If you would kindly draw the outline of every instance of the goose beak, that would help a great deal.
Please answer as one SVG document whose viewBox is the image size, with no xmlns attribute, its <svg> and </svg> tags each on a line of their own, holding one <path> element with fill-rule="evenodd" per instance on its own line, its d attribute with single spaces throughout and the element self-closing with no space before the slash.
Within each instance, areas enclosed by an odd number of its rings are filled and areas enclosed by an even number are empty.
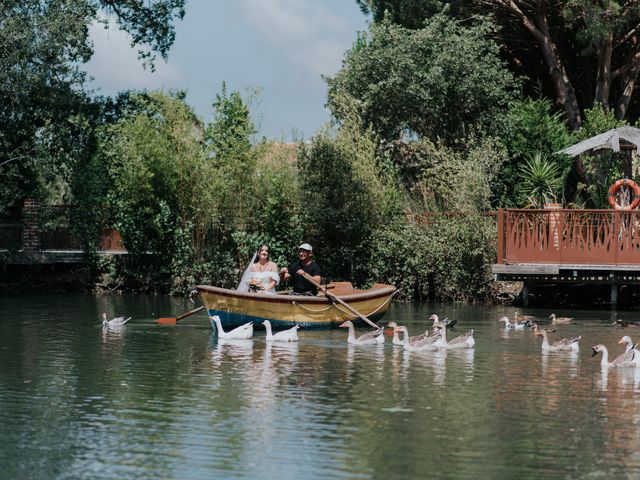
<svg viewBox="0 0 640 480">
<path fill-rule="evenodd" d="M 624 341 L 624 338 L 622 338 L 616 343 L 621 344 L 627 343 Z"/>
<path fill-rule="evenodd" d="M 347 328 L 348 326 L 346 322 L 342 323 L 340 326 L 339 324 L 339 328 Z"/>
<path fill-rule="evenodd" d="M 592 355 L 591 355 L 592 357 L 596 356 L 599 352 L 597 351 L 595 347 L 592 347 Z"/>
</svg>

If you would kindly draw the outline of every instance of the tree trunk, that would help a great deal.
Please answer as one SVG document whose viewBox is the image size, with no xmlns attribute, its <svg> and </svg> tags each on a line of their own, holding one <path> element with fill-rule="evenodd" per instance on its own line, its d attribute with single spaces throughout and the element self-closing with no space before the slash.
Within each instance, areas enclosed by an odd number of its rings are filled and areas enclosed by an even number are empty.
<svg viewBox="0 0 640 480">
<path fill-rule="evenodd" d="M 607 37 L 600 42 L 597 53 L 598 70 L 597 71 L 596 87 L 594 100 L 594 104 L 601 104 L 607 111 L 609 108 L 609 99 L 611 80 L 611 64 L 613 45 L 613 33 L 609 33 Z"/>
<path fill-rule="evenodd" d="M 626 117 L 627 110 L 635 87 L 636 79 L 636 72 L 634 71 L 630 75 L 626 75 L 621 80 L 623 87 L 622 93 L 618 99 L 616 107 L 615 114 L 616 119 L 621 120 Z"/>
<path fill-rule="evenodd" d="M 556 98 L 563 108 L 571 129 L 576 130 L 581 126 L 582 120 L 576 95 L 566 69 L 559 56 L 557 47 L 550 32 L 546 15 L 547 1 L 541 0 L 535 5 L 531 2 L 512 0 L 480 0 L 484 4 L 503 9 L 516 19 L 534 38 L 538 44 L 556 93 Z M 531 18 L 520 7 L 530 10 L 535 9 L 535 21 Z"/>
</svg>

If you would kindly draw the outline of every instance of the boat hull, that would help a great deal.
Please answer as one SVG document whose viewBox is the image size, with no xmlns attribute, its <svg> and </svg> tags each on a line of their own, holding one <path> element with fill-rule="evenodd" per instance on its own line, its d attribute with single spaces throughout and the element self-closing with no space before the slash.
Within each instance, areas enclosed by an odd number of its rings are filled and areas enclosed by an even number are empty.
<svg viewBox="0 0 640 480">
<path fill-rule="evenodd" d="M 270 321 L 275 329 L 288 328 L 297 325 L 303 328 L 329 328 L 336 327 L 346 320 L 361 321 L 345 307 L 325 296 L 305 296 L 281 294 L 251 293 L 202 285 L 196 287 L 209 316 L 219 315 L 223 327 L 236 327 L 251 321 L 259 323 L 266 319 Z M 377 284 L 366 290 L 356 290 L 346 283 L 339 283 L 330 291 L 353 308 L 373 321 L 378 321 L 386 312 L 396 288 L 389 285 Z"/>
</svg>

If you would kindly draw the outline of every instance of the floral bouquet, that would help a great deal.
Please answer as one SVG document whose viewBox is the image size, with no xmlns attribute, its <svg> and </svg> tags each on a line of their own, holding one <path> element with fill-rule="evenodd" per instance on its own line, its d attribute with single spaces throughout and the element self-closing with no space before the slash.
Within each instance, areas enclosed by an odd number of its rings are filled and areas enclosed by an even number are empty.
<svg viewBox="0 0 640 480">
<path fill-rule="evenodd" d="M 247 283 L 249 290 L 253 292 L 257 292 L 264 289 L 264 287 L 261 281 L 255 278 L 251 278 Z"/>
</svg>

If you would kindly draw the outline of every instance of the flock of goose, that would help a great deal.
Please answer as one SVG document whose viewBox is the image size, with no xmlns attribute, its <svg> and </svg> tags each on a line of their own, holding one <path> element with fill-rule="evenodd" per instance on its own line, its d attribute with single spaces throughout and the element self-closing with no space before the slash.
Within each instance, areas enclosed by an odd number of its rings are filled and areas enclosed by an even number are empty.
<svg viewBox="0 0 640 480">
<path fill-rule="evenodd" d="M 392 344 L 402 346 L 405 350 L 414 352 L 423 351 L 434 351 L 450 349 L 471 349 L 475 347 L 474 330 L 472 329 L 450 341 L 447 337 L 447 330 L 456 324 L 456 320 L 440 319 L 435 313 L 428 318 L 433 322 L 431 333 L 429 330 L 414 336 L 410 336 L 407 327 L 399 325 L 393 321 L 378 329 L 356 337 L 354 323 L 347 320 L 339 326 L 348 329 L 347 343 L 351 345 L 377 345 L 385 343 L 385 330 L 391 330 L 393 334 Z M 504 324 L 504 330 L 523 330 L 529 328 L 533 329 L 535 335 L 542 337 L 542 352 L 578 352 L 581 336 L 560 339 L 550 343 L 549 334 L 557 331 L 539 327 L 532 316 L 519 315 L 517 310 L 512 320 L 504 316 L 497 321 Z M 610 368 L 640 368 L 640 351 L 629 336 L 625 335 L 617 343 L 626 346 L 625 351 L 610 362 L 608 349 L 605 345 L 599 344 L 592 347 L 592 356 L 602 353 L 601 367 Z M 254 332 L 254 322 L 249 322 L 225 333 L 218 315 L 210 316 L 211 324 L 219 339 L 236 339 L 241 340 L 252 339 Z M 263 320 L 262 325 L 266 331 L 265 341 L 270 342 L 298 342 L 298 326 L 274 333 L 269 320 Z M 132 318 L 118 317 L 108 320 L 106 313 L 102 313 L 102 323 L 105 328 L 121 328 Z M 549 318 L 552 325 L 570 324 L 573 319 L 566 317 L 557 317 L 552 313 Z M 618 321 L 617 325 L 628 326 Z"/>
<path fill-rule="evenodd" d="M 534 317 L 528 316 L 519 316 L 517 311 L 512 322 L 508 317 L 503 317 L 498 321 L 504 324 L 505 330 L 521 330 L 527 328 L 532 328 L 536 336 L 542 336 L 542 343 L 541 347 L 543 352 L 575 352 L 579 351 L 579 343 L 581 336 L 567 338 L 563 338 L 552 343 L 549 342 L 549 334 L 555 332 L 555 329 L 551 330 L 539 328 L 537 323 L 532 321 Z M 607 348 L 604 344 L 599 344 L 592 347 L 592 356 L 596 356 L 600 352 L 602 355 L 601 366 L 607 368 L 636 368 L 640 367 L 640 352 L 636 347 L 636 345 L 628 335 L 624 335 L 617 344 L 626 345 L 625 352 L 616 357 L 613 361 L 609 362 L 609 353 Z M 553 313 L 549 317 L 553 325 L 569 324 L 574 319 L 566 317 L 557 317 Z M 624 326 L 621 321 L 616 321 L 614 325 Z"/>
<path fill-rule="evenodd" d="M 398 325 L 394 322 L 390 322 L 385 326 L 360 336 L 356 337 L 353 321 L 344 321 L 339 327 L 348 329 L 347 343 L 351 345 L 376 345 L 385 343 L 385 330 L 391 329 L 393 333 L 393 345 L 402 345 L 406 351 L 432 351 L 446 349 L 455 349 L 472 348 L 476 345 L 472 330 L 451 340 L 447 339 L 447 328 L 453 327 L 456 322 L 447 319 L 440 321 L 437 315 L 433 314 L 428 318 L 434 322 L 431 334 L 427 331 L 419 335 L 410 337 L 406 327 Z M 220 339 L 249 339 L 253 337 L 254 329 L 254 322 L 249 322 L 229 331 L 224 331 L 219 316 L 214 315 L 210 317 L 211 324 Z M 266 342 L 293 342 L 298 341 L 297 326 L 273 334 L 269 320 L 265 320 L 261 323 L 266 329 Z M 398 336 L 403 334 L 403 340 Z"/>
</svg>

